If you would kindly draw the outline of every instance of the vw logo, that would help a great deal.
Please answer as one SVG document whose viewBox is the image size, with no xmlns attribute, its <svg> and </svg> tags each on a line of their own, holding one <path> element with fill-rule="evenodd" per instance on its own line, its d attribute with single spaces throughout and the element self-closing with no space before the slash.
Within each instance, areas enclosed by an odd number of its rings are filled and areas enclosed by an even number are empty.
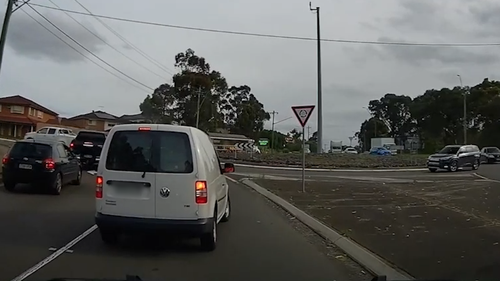
<svg viewBox="0 0 500 281">
<path fill-rule="evenodd" d="M 164 197 L 168 197 L 170 194 L 170 190 L 166 187 L 164 187 L 160 189 L 160 196 Z"/>
</svg>

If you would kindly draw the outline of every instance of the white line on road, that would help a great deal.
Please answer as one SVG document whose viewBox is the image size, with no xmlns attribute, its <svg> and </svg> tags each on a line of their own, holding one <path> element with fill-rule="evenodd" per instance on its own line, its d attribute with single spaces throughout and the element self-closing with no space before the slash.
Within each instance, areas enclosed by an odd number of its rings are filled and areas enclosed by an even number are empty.
<svg viewBox="0 0 500 281">
<path fill-rule="evenodd" d="M 240 183 L 238 181 L 227 176 L 226 177 L 227 179 L 235 183 Z"/>
<path fill-rule="evenodd" d="M 329 172 L 406 172 L 423 171 L 427 171 L 427 168 L 399 168 L 387 169 L 383 168 L 375 169 L 335 169 L 313 168 L 307 168 L 304 170 L 308 171 Z M 303 169 L 299 167 L 294 167 L 272 166 L 263 166 L 243 164 L 237 164 L 236 162 L 235 166 L 259 169 L 266 169 L 283 170 L 287 170 L 300 171 Z"/>
<path fill-rule="evenodd" d="M 476 173 L 473 173 L 473 175 L 487 181 L 500 183 L 500 181 L 491 179 L 488 178 L 483 176 Z"/>
<path fill-rule="evenodd" d="M 67 251 L 76 244 L 97 229 L 97 225 L 94 225 L 64 246 L 34 266 L 24 272 L 20 275 L 10 281 L 21 281 L 25 279 L 48 264 Z"/>
</svg>

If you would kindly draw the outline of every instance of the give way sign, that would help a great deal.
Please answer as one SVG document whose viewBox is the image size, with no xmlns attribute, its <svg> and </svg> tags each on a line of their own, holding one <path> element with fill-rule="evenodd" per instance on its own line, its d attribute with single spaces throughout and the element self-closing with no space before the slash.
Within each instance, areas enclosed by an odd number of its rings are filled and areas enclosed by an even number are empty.
<svg viewBox="0 0 500 281">
<path fill-rule="evenodd" d="M 297 118 L 302 127 L 304 127 L 312 114 L 313 111 L 315 107 L 314 105 L 310 105 L 306 106 L 291 106 L 292 110 Z"/>
</svg>

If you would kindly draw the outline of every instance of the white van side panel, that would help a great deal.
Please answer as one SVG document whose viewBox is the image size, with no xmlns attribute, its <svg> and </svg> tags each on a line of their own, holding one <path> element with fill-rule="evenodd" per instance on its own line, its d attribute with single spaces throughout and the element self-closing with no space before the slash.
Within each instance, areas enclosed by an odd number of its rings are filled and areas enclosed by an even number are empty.
<svg viewBox="0 0 500 281">
<path fill-rule="evenodd" d="M 155 195 L 156 205 L 155 218 L 162 219 L 194 220 L 199 218 L 199 208 L 195 200 L 195 184 L 197 180 L 202 180 L 205 175 L 204 166 L 198 151 L 199 146 L 196 135 L 192 134 L 191 127 L 164 125 L 159 125 L 158 130 L 163 131 L 184 133 L 188 135 L 192 154 L 193 168 L 193 172 L 189 173 L 156 173 L 156 187 L 157 191 Z M 170 193 L 167 197 L 161 195 L 159 191 L 164 187 L 169 189 Z"/>
<path fill-rule="evenodd" d="M 129 217 L 150 218 L 155 218 L 155 213 L 156 177 L 154 173 L 145 173 L 143 179 L 142 172 L 119 171 L 107 170 L 106 165 L 108 155 L 109 147 L 114 135 L 118 131 L 137 131 L 141 127 L 150 127 L 152 131 L 157 129 L 159 125 L 147 124 L 132 124 L 128 125 L 119 125 L 112 128 L 107 137 L 102 149 L 101 158 L 98 167 L 97 176 L 103 176 L 103 199 L 96 199 L 97 212 L 108 215 L 113 215 Z M 143 132 L 146 134 L 150 132 Z"/>
<path fill-rule="evenodd" d="M 225 205 L 221 206 L 220 203 L 225 203 L 224 199 L 225 195 L 225 188 L 227 185 L 225 177 L 221 172 L 221 167 L 216 154 L 215 149 L 211 140 L 207 134 L 201 131 L 193 129 L 197 131 L 198 139 L 200 143 L 199 147 L 202 152 L 205 167 L 206 174 L 205 179 L 208 183 L 209 199 L 210 204 L 202 205 L 200 207 L 200 214 L 203 214 L 205 218 L 213 217 L 213 212 L 216 205 L 219 212 L 218 216 L 220 216 L 221 210 L 225 210 Z"/>
</svg>

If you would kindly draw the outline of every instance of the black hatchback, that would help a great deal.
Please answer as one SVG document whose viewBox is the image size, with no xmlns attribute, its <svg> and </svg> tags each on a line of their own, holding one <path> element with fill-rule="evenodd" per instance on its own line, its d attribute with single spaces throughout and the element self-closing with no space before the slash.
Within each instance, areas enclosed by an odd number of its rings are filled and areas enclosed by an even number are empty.
<svg viewBox="0 0 500 281">
<path fill-rule="evenodd" d="M 79 185 L 82 177 L 82 171 L 80 163 L 77 158 L 64 143 L 58 142 L 51 142 L 28 140 L 24 140 L 16 142 L 7 154 L 2 158 L 2 180 L 7 191 L 14 191 L 17 183 L 28 184 L 42 187 L 54 194 L 59 195 L 64 184 L 69 183 Z"/>
</svg>

